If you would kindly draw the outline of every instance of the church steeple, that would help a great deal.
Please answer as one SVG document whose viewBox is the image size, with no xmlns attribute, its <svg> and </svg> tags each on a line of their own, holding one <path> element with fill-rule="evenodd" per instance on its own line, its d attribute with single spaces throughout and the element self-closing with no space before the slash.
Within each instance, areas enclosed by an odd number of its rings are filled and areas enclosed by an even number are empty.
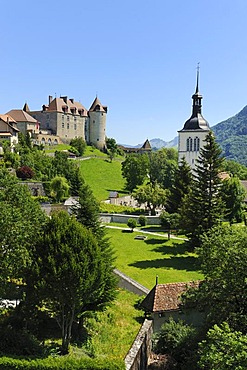
<svg viewBox="0 0 247 370">
<path fill-rule="evenodd" d="M 209 125 L 202 115 L 202 100 L 203 98 L 199 91 L 199 62 L 197 68 L 196 87 L 195 92 L 192 96 L 193 103 L 192 110 L 192 114 L 190 118 L 186 121 L 184 125 L 183 130 L 199 130 L 197 129 L 207 130 L 209 129 Z"/>
</svg>

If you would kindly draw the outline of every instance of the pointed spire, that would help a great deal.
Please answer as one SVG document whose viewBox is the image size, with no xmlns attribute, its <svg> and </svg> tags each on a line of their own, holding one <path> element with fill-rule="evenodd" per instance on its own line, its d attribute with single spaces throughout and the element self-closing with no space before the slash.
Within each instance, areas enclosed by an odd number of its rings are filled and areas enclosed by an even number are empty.
<svg viewBox="0 0 247 370">
<path fill-rule="evenodd" d="M 197 75 L 196 86 L 196 90 L 195 94 L 198 94 L 199 92 L 199 74 L 200 66 L 200 62 L 198 62 L 197 67 Z"/>
<path fill-rule="evenodd" d="M 29 107 L 26 101 L 23 108 L 23 111 L 27 112 L 31 112 L 30 111 Z"/>
</svg>

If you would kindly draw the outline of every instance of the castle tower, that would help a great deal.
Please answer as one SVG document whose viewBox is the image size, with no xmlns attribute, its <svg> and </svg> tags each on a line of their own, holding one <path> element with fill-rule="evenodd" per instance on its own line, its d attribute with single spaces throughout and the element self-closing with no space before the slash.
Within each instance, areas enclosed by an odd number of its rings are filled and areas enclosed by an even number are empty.
<svg viewBox="0 0 247 370">
<path fill-rule="evenodd" d="M 197 70 L 196 89 L 194 94 L 192 97 L 193 103 L 192 110 L 192 114 L 190 118 L 186 121 L 182 130 L 178 131 L 179 140 L 178 145 L 179 163 L 183 157 L 184 157 L 193 170 L 195 167 L 197 157 L 198 159 L 200 147 L 202 147 L 205 139 L 210 130 L 209 125 L 202 115 L 202 96 L 199 92 L 199 66 Z"/>
<path fill-rule="evenodd" d="M 88 142 L 96 147 L 101 150 L 105 148 L 105 141 L 106 121 L 107 107 L 102 105 L 97 96 L 96 97 L 90 108 L 88 113 L 89 117 L 88 138 Z"/>
</svg>

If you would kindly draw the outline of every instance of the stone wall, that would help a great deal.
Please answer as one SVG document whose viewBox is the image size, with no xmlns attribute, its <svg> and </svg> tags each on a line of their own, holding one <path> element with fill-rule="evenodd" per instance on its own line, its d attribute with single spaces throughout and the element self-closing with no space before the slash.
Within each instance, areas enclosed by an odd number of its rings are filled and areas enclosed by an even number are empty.
<svg viewBox="0 0 247 370">
<path fill-rule="evenodd" d="M 150 355 L 151 351 L 151 340 L 153 332 L 152 320 L 145 320 L 133 344 L 125 358 L 125 362 L 126 370 L 146 370 L 148 365 L 148 359 Z"/>
<path fill-rule="evenodd" d="M 117 214 L 113 214 L 101 213 L 100 216 L 101 221 L 107 223 L 113 222 L 117 223 L 121 223 L 127 225 L 128 219 L 131 218 L 136 219 L 137 223 L 138 223 L 139 216 L 133 215 Z M 160 225 L 160 221 L 159 216 L 145 216 L 147 220 L 147 225 Z"/>
<path fill-rule="evenodd" d="M 118 287 L 125 289 L 134 293 L 140 296 L 146 295 L 149 293 L 149 289 L 148 289 L 132 279 L 123 273 L 116 269 L 114 269 L 115 276 L 116 275 L 119 279 Z"/>
</svg>

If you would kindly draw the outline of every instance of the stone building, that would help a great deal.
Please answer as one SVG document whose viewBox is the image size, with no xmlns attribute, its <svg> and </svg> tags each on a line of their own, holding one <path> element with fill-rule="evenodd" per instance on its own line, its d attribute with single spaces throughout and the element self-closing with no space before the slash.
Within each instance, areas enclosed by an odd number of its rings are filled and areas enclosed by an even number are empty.
<svg viewBox="0 0 247 370">
<path fill-rule="evenodd" d="M 14 109 L 10 110 L 7 114 L 9 115 L 17 122 L 17 126 L 20 131 L 24 134 L 29 133 L 31 137 L 34 134 L 38 134 L 39 132 L 39 123 L 36 118 L 35 120 L 29 113 L 29 109 L 27 104 L 25 104 L 23 108 L 23 110 L 19 109 Z"/>
<path fill-rule="evenodd" d="M 192 113 L 191 117 L 186 121 L 182 130 L 178 131 L 179 140 L 178 143 L 178 147 L 179 163 L 183 157 L 184 157 L 193 170 L 195 168 L 196 160 L 198 157 L 200 148 L 203 147 L 203 142 L 210 130 L 209 125 L 202 115 L 202 96 L 199 92 L 199 70 L 198 68 L 197 73 L 196 89 L 194 94 L 192 97 L 193 102 Z"/>
<path fill-rule="evenodd" d="M 106 121 L 107 107 L 102 105 L 97 96 L 88 111 L 80 102 L 76 102 L 74 99 L 63 96 L 59 98 L 50 96 L 49 97 L 48 105 L 43 105 L 41 111 L 27 111 L 31 116 L 39 122 L 40 126 L 40 132 L 46 133 L 48 135 L 54 135 L 60 138 L 63 142 L 68 143 L 72 139 L 78 137 L 82 137 L 87 143 L 95 146 L 101 150 L 105 148 L 105 141 Z"/>
</svg>

